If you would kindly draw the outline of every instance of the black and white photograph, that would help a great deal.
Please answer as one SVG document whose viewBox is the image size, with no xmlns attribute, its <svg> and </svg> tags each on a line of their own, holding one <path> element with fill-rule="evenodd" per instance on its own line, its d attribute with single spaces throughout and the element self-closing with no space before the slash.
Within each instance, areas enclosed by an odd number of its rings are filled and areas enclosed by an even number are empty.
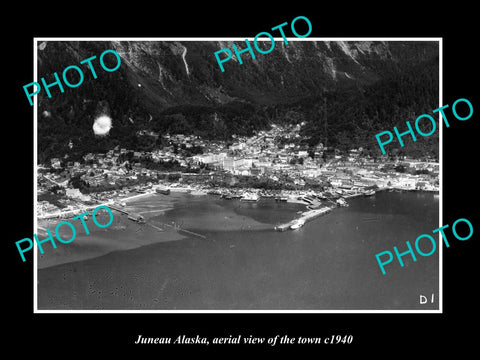
<svg viewBox="0 0 480 360">
<path fill-rule="evenodd" d="M 314 310 L 440 310 L 439 284 L 441 269 L 438 253 L 426 239 L 417 244 L 415 238 L 439 228 L 440 174 L 439 131 L 424 138 L 414 132 L 397 137 L 404 142 L 378 143 L 374 135 L 395 126 L 402 132 L 408 130 L 405 119 L 417 114 L 428 114 L 439 107 L 440 39 L 349 40 L 291 39 L 287 42 L 280 38 L 255 40 L 103 40 L 36 39 L 38 74 L 63 73 L 57 85 L 53 76 L 42 77 L 43 90 L 37 96 L 37 233 L 43 252 L 37 251 L 37 310 Z M 417 124 L 424 127 L 423 135 L 433 129 L 428 120 Z M 407 240 L 419 250 L 397 255 L 408 250 Z M 108 206 L 109 211 L 92 212 L 100 205 Z M 53 249 L 48 230 L 59 245 Z M 212 61 L 215 52 L 221 61 Z"/>
</svg>

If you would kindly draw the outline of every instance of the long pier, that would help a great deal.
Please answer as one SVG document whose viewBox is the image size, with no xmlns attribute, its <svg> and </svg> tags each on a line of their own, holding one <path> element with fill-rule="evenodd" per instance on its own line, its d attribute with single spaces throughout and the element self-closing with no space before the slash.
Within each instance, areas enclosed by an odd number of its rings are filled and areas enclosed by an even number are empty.
<svg viewBox="0 0 480 360">
<path fill-rule="evenodd" d="M 129 212 L 114 205 L 110 205 L 109 207 L 119 212 L 127 215 L 129 219 L 148 225 L 151 227 L 163 232 L 164 230 L 150 223 L 147 223 L 142 215 L 130 212 Z M 164 223 L 162 225 L 170 227 L 176 229 L 177 231 L 181 231 L 201 238 L 206 239 L 206 236 L 197 233 L 184 229 L 183 229 L 177 225 L 172 225 Z"/>
<path fill-rule="evenodd" d="M 113 205 L 111 205 L 108 207 L 124 214 L 129 215 L 129 212 L 118 207 Z"/>
<path fill-rule="evenodd" d="M 163 224 L 166 226 L 172 227 L 173 228 L 179 231 L 180 231 L 196 236 L 201 238 L 206 239 L 206 236 L 200 234 L 184 229 L 180 228 L 179 226 L 167 224 Z"/>
<path fill-rule="evenodd" d="M 144 217 L 141 215 L 136 213 L 130 212 L 127 211 L 118 207 L 117 206 L 112 204 L 112 205 L 109 206 L 110 208 L 115 210 L 128 216 L 129 219 L 141 223 L 145 222 L 144 221 Z"/>
<path fill-rule="evenodd" d="M 299 222 L 300 221 L 306 222 L 312 220 L 329 212 L 333 210 L 333 207 L 328 207 L 326 206 L 319 209 L 315 209 L 304 212 L 300 217 L 293 220 L 289 222 L 275 226 L 275 230 L 280 231 L 285 231 L 289 229 L 293 225 Z"/>
</svg>

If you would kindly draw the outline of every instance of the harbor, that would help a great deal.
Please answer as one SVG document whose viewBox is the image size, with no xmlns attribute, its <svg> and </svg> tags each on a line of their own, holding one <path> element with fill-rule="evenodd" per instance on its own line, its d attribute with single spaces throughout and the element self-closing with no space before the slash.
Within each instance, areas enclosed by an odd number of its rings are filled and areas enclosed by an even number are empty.
<svg viewBox="0 0 480 360">
<path fill-rule="evenodd" d="M 247 308 L 252 305 L 251 291 L 261 288 L 262 294 L 253 300 L 256 308 L 291 308 L 300 302 L 306 308 L 353 308 L 358 305 L 358 292 L 365 299 L 376 299 L 370 306 L 380 308 L 390 304 L 399 308 L 405 308 L 414 301 L 409 294 L 404 294 L 405 289 L 414 292 L 426 285 L 416 271 L 398 271 L 402 288 L 395 283 L 388 288 L 384 297 L 375 296 L 379 292 L 374 282 L 369 282 L 345 295 L 345 291 L 371 276 L 382 276 L 375 261 L 368 261 L 376 248 L 385 249 L 398 245 L 398 238 L 390 234 L 402 233 L 406 239 L 414 238 L 423 232 L 426 226 L 432 229 L 438 226 L 438 202 L 431 193 L 382 191 L 371 197 L 358 197 L 348 200 L 349 207 L 307 213 L 305 205 L 264 199 L 254 203 L 237 200 L 223 200 L 218 196 L 197 197 L 172 191 L 171 195 L 154 195 L 138 198 L 123 209 L 144 215 L 147 223 L 141 225 L 112 209 L 116 222 L 106 229 L 92 227 L 92 234 L 87 235 L 81 230 L 72 246 L 59 246 L 54 251 L 38 256 L 39 308 L 44 309 L 184 309 Z M 305 216 L 306 224 L 297 230 L 275 231 L 274 226 Z M 423 272 L 433 277 L 436 273 L 435 261 L 414 263 Z M 177 231 L 174 224 L 179 224 L 182 228 L 207 236 L 206 240 Z M 91 289 L 92 293 L 74 292 L 77 289 Z M 149 224 L 162 228 L 163 232 L 155 230 Z M 340 256 L 348 257 L 348 261 L 340 262 Z M 405 216 L 390 216 L 395 211 Z M 144 211 L 159 209 L 158 214 Z M 322 295 L 327 291 L 339 296 Z M 313 285 L 305 287 L 305 281 Z"/>
<path fill-rule="evenodd" d="M 310 190 L 306 191 L 298 190 L 271 190 L 251 188 L 232 188 L 197 186 L 177 183 L 169 184 L 158 183 L 154 185 L 143 187 L 138 186 L 126 196 L 113 196 L 102 198 L 103 202 L 97 200 L 97 205 L 80 204 L 76 207 L 52 213 L 43 213 L 37 218 L 44 220 L 58 218 L 68 219 L 98 205 L 99 202 L 125 215 L 128 219 L 141 225 L 147 225 L 160 232 L 165 231 L 166 227 L 201 238 L 206 239 L 204 235 L 189 231 L 175 224 L 166 224 L 154 225 L 145 220 L 142 214 L 133 212 L 126 207 L 127 202 L 150 195 L 157 195 L 163 198 L 162 203 L 172 193 L 183 193 L 195 196 L 206 195 L 215 195 L 224 200 L 254 203 L 270 199 L 279 202 L 295 203 L 305 205 L 307 211 L 299 212 L 300 216 L 288 222 L 278 224 L 273 228 L 277 231 L 295 230 L 301 227 L 307 222 L 328 213 L 338 206 L 345 207 L 349 206 L 348 200 L 359 197 L 370 197 L 379 192 L 408 192 L 421 191 L 416 189 L 408 189 L 393 187 L 385 187 L 371 186 L 363 188 L 342 189 L 338 188 L 331 188 L 321 191 Z"/>
<path fill-rule="evenodd" d="M 209 195 L 216 195 L 225 200 L 236 200 L 244 202 L 257 202 L 263 199 L 275 199 L 275 201 L 300 203 L 306 206 L 307 210 L 300 213 L 299 217 L 285 223 L 274 226 L 274 230 L 279 231 L 294 230 L 302 227 L 305 223 L 313 220 L 330 212 L 338 206 L 349 206 L 345 199 L 348 196 L 342 196 L 338 193 L 324 192 L 310 192 L 306 193 L 300 192 L 282 192 L 278 193 L 261 191 L 255 191 L 254 189 L 244 190 L 228 190 L 224 189 L 220 191 L 209 191 Z M 160 231 L 165 230 L 146 222 L 142 215 L 127 211 L 123 207 L 123 203 L 114 203 L 111 208 L 127 215 L 128 219 L 139 223 L 148 225 Z M 169 195 L 171 191 L 176 192 L 192 193 L 194 189 L 188 188 L 167 187 L 163 186 L 156 189 L 155 193 L 165 195 Z M 168 226 L 177 230 L 183 232 L 205 239 L 205 236 L 182 228 L 175 224 L 163 224 L 163 226 Z M 349 197 L 364 196 L 370 196 L 370 192 L 360 192 Z"/>
</svg>

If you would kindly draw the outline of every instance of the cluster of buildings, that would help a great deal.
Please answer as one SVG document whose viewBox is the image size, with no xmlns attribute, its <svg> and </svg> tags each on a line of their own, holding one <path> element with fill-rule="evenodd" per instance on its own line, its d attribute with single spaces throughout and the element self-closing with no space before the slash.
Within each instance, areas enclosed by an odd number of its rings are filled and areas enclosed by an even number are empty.
<svg viewBox="0 0 480 360">
<path fill-rule="evenodd" d="M 313 180 L 324 184 L 328 182 L 331 186 L 346 189 L 376 185 L 380 188 L 390 187 L 406 190 L 423 190 L 438 191 L 439 162 L 421 161 L 413 159 L 403 159 L 392 162 L 385 159 L 379 161 L 369 157 L 362 156 L 362 149 L 351 149 L 348 154 L 337 154 L 327 158 L 322 155 L 330 150 L 321 144 L 312 149 L 302 145 L 302 138 L 299 132 L 303 123 L 293 126 L 279 126 L 273 125 L 270 131 L 261 131 L 253 137 L 237 137 L 235 143 L 218 151 L 210 151 L 200 155 L 193 156 L 191 161 L 197 164 L 207 165 L 212 170 L 229 172 L 234 175 L 251 176 L 265 176 L 275 181 L 287 178 L 291 180 L 295 185 L 304 186 Z M 400 166 L 404 172 L 396 171 Z M 415 174 L 421 170 L 421 174 Z"/>
<path fill-rule="evenodd" d="M 104 154 L 86 154 L 82 163 L 68 161 L 68 157 L 51 159 L 50 167 L 39 166 L 37 181 L 38 195 L 46 193 L 52 188 L 63 197 L 63 206 L 74 206 L 76 202 L 86 203 L 105 200 L 105 197 L 125 194 L 130 191 L 152 186 L 165 178 L 167 171 L 150 166 L 145 163 L 176 163 L 176 168 L 169 173 L 176 173 L 175 181 L 192 183 L 196 180 L 205 187 L 208 179 L 226 175 L 234 177 L 266 178 L 274 182 L 288 182 L 299 188 L 307 187 L 312 184 L 321 184 L 339 192 L 353 192 L 370 187 L 410 190 L 438 191 L 439 183 L 439 162 L 404 159 L 392 161 L 375 159 L 362 155 L 362 149 L 352 149 L 346 154 L 340 154 L 325 147 L 321 144 L 312 149 L 302 145 L 301 127 L 305 124 L 283 126 L 273 125 L 270 130 L 261 131 L 251 137 L 233 136 L 234 141 L 229 144 L 221 141 L 208 141 L 192 135 L 163 135 L 165 146 L 154 151 L 143 152 L 117 147 Z M 89 188 L 89 191 L 81 191 L 69 180 L 76 178 Z M 42 212 L 52 211 L 52 205 L 44 201 L 39 203 Z M 192 153 L 192 149 L 201 149 L 200 153 L 196 151 Z M 142 136 L 152 136 L 152 134 L 138 134 Z M 327 151 L 331 155 L 323 156 Z"/>
<path fill-rule="evenodd" d="M 285 170 L 290 171 L 301 168 L 306 176 L 315 176 L 317 170 L 322 161 L 321 157 L 323 146 L 318 146 L 315 150 L 313 158 L 309 156 L 308 148 L 304 145 L 299 144 L 302 139 L 299 133 L 302 123 L 294 126 L 283 126 L 272 125 L 271 129 L 267 131 L 261 131 L 252 137 L 234 137 L 235 141 L 232 145 L 225 147 L 219 151 L 205 151 L 203 154 L 194 156 L 192 160 L 198 164 L 207 164 L 211 169 L 218 170 L 224 170 L 236 175 L 260 175 Z"/>
</svg>

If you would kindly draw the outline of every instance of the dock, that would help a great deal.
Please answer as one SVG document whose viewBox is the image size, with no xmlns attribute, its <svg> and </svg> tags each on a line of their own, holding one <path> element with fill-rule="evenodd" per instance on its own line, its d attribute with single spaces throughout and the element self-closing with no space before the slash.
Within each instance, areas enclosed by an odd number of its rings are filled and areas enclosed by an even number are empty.
<svg viewBox="0 0 480 360">
<path fill-rule="evenodd" d="M 280 231 L 284 231 L 289 230 L 291 226 L 300 221 L 301 221 L 305 222 L 310 221 L 331 211 L 335 208 L 333 207 L 328 207 L 326 206 L 319 209 L 315 209 L 307 211 L 301 214 L 301 216 L 289 222 L 275 226 L 275 230 Z"/>
<path fill-rule="evenodd" d="M 128 219 L 141 223 L 144 222 L 144 218 L 142 215 L 131 212 L 129 212 L 115 205 L 109 205 L 110 209 L 113 209 L 117 211 L 126 215 L 127 215 Z"/>
<path fill-rule="evenodd" d="M 173 225 L 167 224 L 166 223 L 163 225 L 176 229 L 178 231 L 185 232 L 185 233 L 199 237 L 203 239 L 206 239 L 206 236 L 182 228 L 177 225 Z"/>
<path fill-rule="evenodd" d="M 110 208 L 115 210 L 126 215 L 127 215 L 128 219 L 135 221 L 141 224 L 145 224 L 161 232 L 165 231 L 165 230 L 145 221 L 144 217 L 142 215 L 127 211 L 126 210 L 114 205 L 110 205 Z M 178 231 L 185 232 L 185 233 L 199 237 L 206 240 L 206 236 L 184 229 L 177 225 L 173 225 L 164 223 L 163 226 L 167 226 L 175 229 Z"/>
<path fill-rule="evenodd" d="M 343 198 L 347 199 L 363 196 L 366 194 L 360 192 L 356 192 L 358 193 L 348 194 L 343 195 Z"/>
</svg>

